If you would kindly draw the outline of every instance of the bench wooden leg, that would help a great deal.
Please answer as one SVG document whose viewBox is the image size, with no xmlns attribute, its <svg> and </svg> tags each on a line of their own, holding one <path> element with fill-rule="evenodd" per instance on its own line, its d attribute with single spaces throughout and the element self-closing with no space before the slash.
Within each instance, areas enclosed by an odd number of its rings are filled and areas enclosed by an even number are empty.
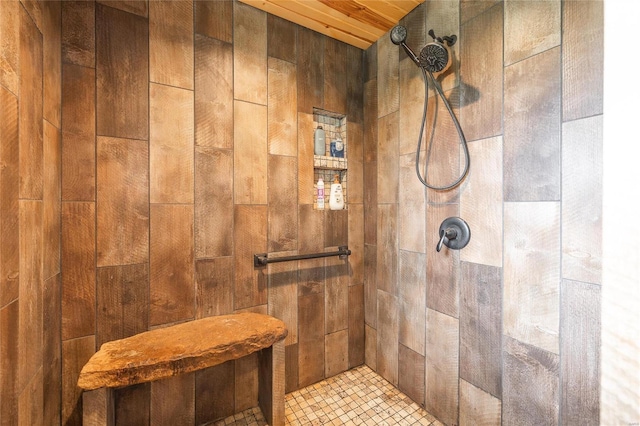
<svg viewBox="0 0 640 426">
<path fill-rule="evenodd" d="M 112 388 L 100 388 L 93 390 L 83 392 L 83 425 L 88 426 L 115 426 L 115 414 L 113 392 Z"/>
<path fill-rule="evenodd" d="M 270 426 L 284 426 L 285 422 L 285 345 L 284 340 L 274 343 L 271 347 L 263 349 L 259 353 L 259 405 L 264 415 L 267 422 Z"/>
</svg>

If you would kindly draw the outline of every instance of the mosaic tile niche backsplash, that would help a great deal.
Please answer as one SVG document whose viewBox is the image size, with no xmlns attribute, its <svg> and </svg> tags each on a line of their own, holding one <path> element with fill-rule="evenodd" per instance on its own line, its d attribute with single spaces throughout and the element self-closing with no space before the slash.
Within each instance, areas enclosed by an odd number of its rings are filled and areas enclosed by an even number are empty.
<svg viewBox="0 0 640 426">
<path fill-rule="evenodd" d="M 313 120 L 314 130 L 321 126 L 325 132 L 325 155 L 322 156 L 314 155 L 314 181 L 313 192 L 314 208 L 317 208 L 317 182 L 322 177 L 325 187 L 325 209 L 328 209 L 328 202 L 331 185 L 337 175 L 342 187 L 346 210 L 348 201 L 347 156 L 347 120 L 346 116 L 314 108 Z M 342 157 L 332 155 L 331 143 L 341 139 L 344 147 Z"/>
</svg>

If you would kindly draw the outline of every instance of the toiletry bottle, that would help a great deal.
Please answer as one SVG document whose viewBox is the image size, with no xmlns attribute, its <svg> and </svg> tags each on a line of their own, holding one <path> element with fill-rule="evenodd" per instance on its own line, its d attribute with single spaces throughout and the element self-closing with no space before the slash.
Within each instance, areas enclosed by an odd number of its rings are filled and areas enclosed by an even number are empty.
<svg viewBox="0 0 640 426">
<path fill-rule="evenodd" d="M 317 209 L 319 210 L 323 210 L 324 208 L 324 182 L 322 178 L 323 177 L 320 177 L 317 183 Z"/>
<path fill-rule="evenodd" d="M 344 158 L 344 144 L 341 138 L 339 136 L 335 141 L 335 153 L 334 157 L 339 158 Z"/>
<path fill-rule="evenodd" d="M 344 202 L 342 186 L 339 179 L 338 175 L 334 175 L 334 181 L 331 186 L 330 195 L 329 206 L 331 210 L 339 210 L 344 209 Z"/>
<path fill-rule="evenodd" d="M 318 126 L 314 133 L 314 155 L 325 156 L 325 132 L 322 127 L 323 126 Z"/>
</svg>

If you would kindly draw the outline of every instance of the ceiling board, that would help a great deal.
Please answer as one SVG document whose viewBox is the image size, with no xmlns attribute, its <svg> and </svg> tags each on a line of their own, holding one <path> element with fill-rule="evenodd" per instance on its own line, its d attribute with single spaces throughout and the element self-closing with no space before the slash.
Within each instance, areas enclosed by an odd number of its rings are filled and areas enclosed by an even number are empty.
<svg viewBox="0 0 640 426">
<path fill-rule="evenodd" d="M 366 49 L 388 31 L 417 6 L 421 4 L 423 0 L 238 0 L 254 7 L 305 27 L 362 49 Z"/>
</svg>

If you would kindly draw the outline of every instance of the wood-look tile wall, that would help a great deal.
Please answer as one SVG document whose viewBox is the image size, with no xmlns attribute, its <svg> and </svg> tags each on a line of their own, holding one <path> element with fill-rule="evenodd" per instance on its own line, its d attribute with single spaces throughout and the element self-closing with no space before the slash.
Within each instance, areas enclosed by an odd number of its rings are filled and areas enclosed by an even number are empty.
<svg viewBox="0 0 640 426">
<path fill-rule="evenodd" d="M 603 31 L 603 2 L 546 1 L 531 2 L 451 0 L 426 2 L 403 19 L 415 50 L 425 43 L 425 27 L 439 34 L 454 33 L 460 37 L 452 53 L 454 64 L 441 80 L 469 143 L 472 164 L 468 177 L 457 190 L 445 192 L 426 191 L 416 182 L 414 153 L 420 122 L 424 88 L 417 68 L 401 49 L 390 45 L 387 34 L 366 52 L 365 85 L 364 207 L 365 251 L 365 361 L 446 424 L 597 424 L 599 420 L 600 299 L 602 243 L 602 49 L 591 49 L 585 37 Z M 428 176 L 430 183 L 455 178 L 464 159 L 448 114 L 431 89 L 429 125 L 438 114 Z M 471 243 L 461 251 L 435 250 L 440 222 L 448 216 L 462 216 L 471 227 Z"/>
<path fill-rule="evenodd" d="M 101 343 L 176 322 L 242 310 L 270 313 L 294 323 L 287 344 L 287 392 L 366 362 L 447 424 L 547 424 L 598 423 L 599 403 L 601 246 L 602 52 L 588 41 L 602 39 L 602 2 L 519 2 L 454 0 L 426 2 L 405 19 L 415 50 L 424 42 L 426 29 L 459 35 L 452 68 L 441 78 L 471 146 L 472 168 L 465 184 L 450 193 L 417 191 L 411 179 L 414 109 L 421 107 L 420 84 L 410 59 L 385 36 L 362 57 L 363 52 L 234 1 L 96 1 L 51 2 L 0 0 L 0 236 L 0 362 L 17 367 L 0 373 L 0 420 L 7 423 L 80 424 L 82 410 L 76 379 L 82 366 Z M 121 423 L 204 423 L 256 404 L 256 359 L 250 357 L 174 380 L 124 389 L 116 397 Z M 310 143 L 313 106 L 347 114 L 350 137 L 350 206 L 346 212 L 316 212 L 304 186 L 313 184 Z M 356 251 L 347 266 L 333 260 L 317 260 L 275 268 L 253 269 L 251 256 L 258 252 L 300 253 L 328 249 L 347 241 Z M 461 159 L 455 131 L 438 105 L 438 154 L 429 177 L 446 179 L 458 171 Z M 434 252 L 440 221 L 461 214 L 472 228 L 472 243 L 461 252 Z"/>
<path fill-rule="evenodd" d="M 1 192 L 17 200 L 3 217 L 2 277 L 13 277 L 14 250 L 4 245 L 4 236 L 15 238 L 15 253 L 37 244 L 47 253 L 24 254 L 22 264 L 37 259 L 44 267 L 29 273 L 42 282 L 63 270 L 62 278 L 47 280 L 46 294 L 61 290 L 61 336 L 57 337 L 58 349 L 46 340 L 14 377 L 2 375 L 2 381 L 15 381 L 28 390 L 45 355 L 47 387 L 56 361 L 63 371 L 55 378 L 63 394 L 57 412 L 65 424 L 80 424 L 82 409 L 76 382 L 81 366 L 103 342 L 179 322 L 245 310 L 270 313 L 288 324 L 286 388 L 291 391 L 365 362 L 364 257 L 364 53 L 236 1 L 148 1 L 131 1 L 63 2 L 58 13 L 58 47 L 62 59 L 61 96 L 48 93 L 45 79 L 45 96 L 61 108 L 61 137 L 55 138 L 55 114 L 43 128 L 23 118 L 34 138 L 23 139 L 30 152 L 44 152 L 45 168 L 36 162 L 43 154 L 18 156 L 17 145 L 2 145 L 2 156 L 15 157 L 15 166 L 2 169 Z M 203 424 L 257 404 L 257 358 L 253 356 L 183 377 L 119 390 L 116 397 L 118 424 Z M 313 188 L 312 116 L 313 106 L 348 115 L 350 208 L 342 212 L 314 211 L 309 188 Z M 330 250 L 347 242 L 354 253 L 347 264 L 336 258 L 253 267 L 253 253 L 268 252 L 283 255 Z M 42 36 L 20 3 L 2 3 L 2 8 L 19 7 L 25 15 L 22 43 L 31 45 L 35 56 L 8 57 L 7 64 L 37 63 Z M 3 136 L 13 134 L 20 118 L 17 109 L 4 111 L 22 81 L 3 73 Z M 18 310 L 18 285 L 3 284 L 2 340 L 11 338 L 3 329 L 13 325 L 10 313 Z M 23 348 L 33 336 L 57 336 L 42 327 L 32 331 L 34 322 L 43 323 L 42 315 L 15 324 Z M 46 229 L 31 226 L 20 244 L 11 223 L 20 216 L 23 223 L 44 223 Z M 62 232 L 62 254 L 49 253 L 55 244 L 55 226 Z M 54 303 L 39 296 L 36 300 L 47 319 Z M 26 200 L 18 204 L 18 163 L 25 171 L 20 188 Z M 22 353 L 3 343 L 3 359 Z M 18 34 L 18 26 L 3 15 L 3 27 Z M 36 96 L 24 104 L 31 109 L 43 109 Z M 58 206 L 48 207 L 58 181 Z M 38 79 L 26 72 L 23 78 Z M 13 178 L 17 186 L 5 185 Z"/>
<path fill-rule="evenodd" d="M 61 2 L 22 2 L 17 0 L 0 2 L 0 135 L 0 320 L 0 424 L 61 424 L 62 367 L 61 308 L 62 282 L 61 278 L 62 164 L 61 105 Z"/>
</svg>

